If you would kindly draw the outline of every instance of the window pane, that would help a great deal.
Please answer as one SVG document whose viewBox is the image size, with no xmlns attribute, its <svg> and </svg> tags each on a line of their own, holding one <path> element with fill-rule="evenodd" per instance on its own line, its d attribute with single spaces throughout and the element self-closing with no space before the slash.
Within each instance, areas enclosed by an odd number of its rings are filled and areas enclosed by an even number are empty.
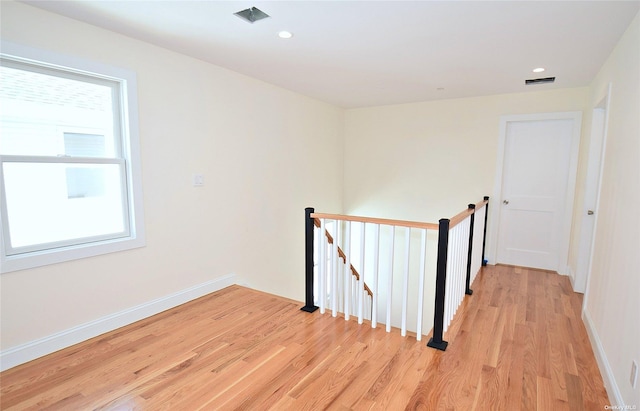
<svg viewBox="0 0 640 411">
<path fill-rule="evenodd" d="M 117 130 L 114 113 L 114 85 L 83 81 L 5 66 L 0 66 L 0 144 L 0 154 L 49 156 L 64 155 L 81 155 L 113 158 L 119 156 L 114 134 Z M 88 144 L 90 148 L 95 149 L 95 144 L 103 145 L 99 151 L 94 150 L 82 155 L 82 150 L 69 153 L 68 145 Z M 99 136 L 101 140 L 89 138 Z"/>
<path fill-rule="evenodd" d="M 26 247 L 50 243 L 56 243 L 92 237 L 113 236 L 119 234 L 126 235 L 127 227 L 123 204 L 122 182 L 124 166 L 120 164 L 93 164 L 4 162 L 3 167 L 7 207 L 9 234 L 12 248 Z"/>
<path fill-rule="evenodd" d="M 64 133 L 64 139 L 65 155 L 83 157 L 106 157 L 105 135 L 77 133 Z"/>
</svg>

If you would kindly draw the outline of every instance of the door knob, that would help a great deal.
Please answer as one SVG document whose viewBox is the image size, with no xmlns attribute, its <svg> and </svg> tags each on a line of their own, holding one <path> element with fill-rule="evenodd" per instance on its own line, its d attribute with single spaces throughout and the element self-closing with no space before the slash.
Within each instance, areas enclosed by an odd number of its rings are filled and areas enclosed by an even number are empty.
<svg viewBox="0 0 640 411">
<path fill-rule="evenodd" d="M 587 215 L 593 215 L 594 213 L 594 211 L 592 210 L 588 210 L 587 213 Z"/>
<path fill-rule="evenodd" d="M 508 205 L 509 203 L 509 201 L 507 200 L 503 200 L 503 204 Z"/>
</svg>

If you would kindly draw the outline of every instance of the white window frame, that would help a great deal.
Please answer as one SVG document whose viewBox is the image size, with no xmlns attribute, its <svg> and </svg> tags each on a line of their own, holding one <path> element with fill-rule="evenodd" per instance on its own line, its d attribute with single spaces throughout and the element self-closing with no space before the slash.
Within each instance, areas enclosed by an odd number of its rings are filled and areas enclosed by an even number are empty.
<svg viewBox="0 0 640 411">
<path fill-rule="evenodd" d="M 87 60 L 23 46 L 2 40 L 0 50 L 3 57 L 14 61 L 36 64 L 54 69 L 112 80 L 120 83 L 121 129 L 121 159 L 85 158 L 74 158 L 73 162 L 87 163 L 114 162 L 121 164 L 125 171 L 123 184 L 127 195 L 123 203 L 128 213 L 127 232 L 116 238 L 90 238 L 79 244 L 68 245 L 60 244 L 54 248 L 32 251 L 25 249 L 16 254 L 8 245 L 7 214 L 3 180 L 0 179 L 0 259 L 0 273 L 4 273 L 132 249 L 145 246 L 144 221 L 139 137 L 138 131 L 137 94 L 136 74 L 132 71 Z M 8 161 L 28 161 L 37 158 L 33 156 L 2 156 Z"/>
</svg>

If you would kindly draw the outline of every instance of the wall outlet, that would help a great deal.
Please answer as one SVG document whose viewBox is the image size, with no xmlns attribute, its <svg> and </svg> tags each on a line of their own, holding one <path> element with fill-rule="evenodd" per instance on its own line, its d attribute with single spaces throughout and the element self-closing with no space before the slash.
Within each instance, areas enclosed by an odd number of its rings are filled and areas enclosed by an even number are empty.
<svg viewBox="0 0 640 411">
<path fill-rule="evenodd" d="M 204 176 L 201 174 L 194 174 L 193 177 L 193 186 L 196 187 L 203 186 L 204 184 Z"/>
<path fill-rule="evenodd" d="M 631 385 L 634 390 L 636 387 L 638 376 L 638 364 L 636 360 L 633 360 L 632 362 L 630 380 Z"/>
</svg>

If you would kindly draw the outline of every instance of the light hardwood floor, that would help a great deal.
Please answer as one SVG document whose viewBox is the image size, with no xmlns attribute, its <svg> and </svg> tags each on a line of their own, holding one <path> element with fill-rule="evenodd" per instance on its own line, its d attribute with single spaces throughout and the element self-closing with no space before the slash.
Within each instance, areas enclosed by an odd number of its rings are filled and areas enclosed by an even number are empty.
<svg viewBox="0 0 640 411">
<path fill-rule="evenodd" d="M 609 402 L 580 316 L 581 295 L 572 293 L 568 278 L 549 272 L 501 266 L 483 268 L 473 285 L 474 295 L 466 298 L 447 336 L 450 345 L 445 353 L 432 349 L 412 337 L 401 338 L 398 332 L 388 333 L 339 318 L 300 311 L 301 303 L 234 286 L 72 347 L 0 373 L 1 395 L 0 403 L 3 410 L 228 410 L 297 410 L 347 409 L 406 410 L 602 410 Z"/>
</svg>

